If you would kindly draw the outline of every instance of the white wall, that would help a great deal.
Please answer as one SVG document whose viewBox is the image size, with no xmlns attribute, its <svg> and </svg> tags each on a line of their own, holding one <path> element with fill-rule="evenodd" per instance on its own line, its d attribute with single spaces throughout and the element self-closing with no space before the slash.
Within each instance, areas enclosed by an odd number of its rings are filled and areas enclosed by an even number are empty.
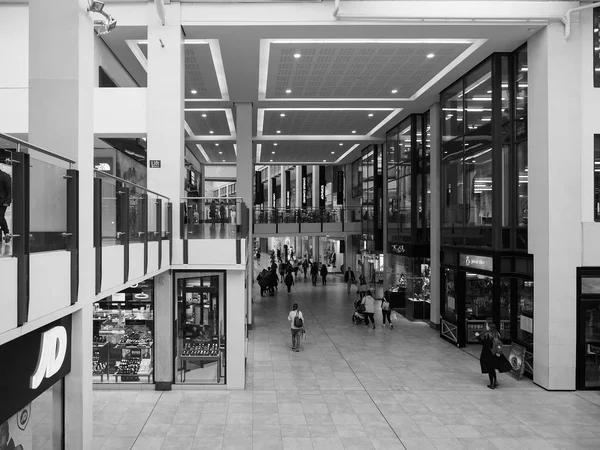
<svg viewBox="0 0 600 450">
<path fill-rule="evenodd" d="M 95 135 L 106 136 L 145 136 L 147 132 L 147 88 L 94 88 L 94 131 Z"/>
<path fill-rule="evenodd" d="M 232 181 L 236 181 L 236 175 L 237 171 L 236 166 L 232 165 L 206 165 L 205 168 L 205 180 L 218 179 L 222 180 L 227 179 Z"/>
<path fill-rule="evenodd" d="M 104 41 L 98 35 L 95 40 L 95 75 L 95 81 L 94 86 L 99 87 L 99 67 L 101 66 L 105 70 L 112 80 L 116 83 L 118 87 L 139 87 L 135 81 L 112 52 Z"/>
<path fill-rule="evenodd" d="M 22 88 L 28 86 L 29 66 L 28 60 L 29 56 L 28 45 L 29 45 L 28 24 L 28 5 L 6 5 L 0 7 L 0 59 L 2 67 L 0 71 L 0 89 L 7 88 Z"/>
<path fill-rule="evenodd" d="M 245 389 L 245 308 L 244 304 L 246 300 L 244 287 L 246 271 L 227 271 L 227 318 L 227 353 L 226 357 L 227 371 L 227 389 Z"/>
<path fill-rule="evenodd" d="M 30 256 L 30 290 L 29 313 L 28 321 L 32 321 L 59 310 L 68 306 L 71 304 L 70 267 L 71 267 L 70 256 L 70 252 L 62 251 L 35 253 Z"/>
</svg>

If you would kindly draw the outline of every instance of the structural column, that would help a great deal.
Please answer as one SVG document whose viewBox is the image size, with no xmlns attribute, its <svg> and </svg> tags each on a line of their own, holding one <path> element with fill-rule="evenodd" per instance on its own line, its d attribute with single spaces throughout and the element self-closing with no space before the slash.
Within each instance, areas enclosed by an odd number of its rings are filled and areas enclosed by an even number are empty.
<svg viewBox="0 0 600 450">
<path fill-rule="evenodd" d="M 154 3 L 149 3 L 147 11 L 148 17 L 148 60 L 147 119 L 147 160 L 160 160 L 160 168 L 148 168 L 148 188 L 169 197 L 173 205 L 173 264 L 183 264 L 182 246 L 179 234 L 180 214 L 180 200 L 184 191 L 184 133 L 183 129 L 184 99 L 183 40 L 180 23 L 180 3 L 172 3 L 165 6 L 167 23 L 163 26 L 158 17 Z M 174 359 L 172 342 L 173 336 L 173 311 L 171 295 L 156 295 L 155 318 L 155 359 L 157 363 L 155 370 L 156 389 L 168 389 L 173 380 L 172 366 Z M 159 287 L 157 293 L 168 288 L 171 278 L 163 274 L 158 280 L 168 285 Z"/>
<path fill-rule="evenodd" d="M 431 309 L 430 310 L 430 322 L 432 326 L 438 327 L 440 323 L 441 307 L 441 298 L 442 292 L 440 291 L 441 279 L 441 263 L 440 259 L 441 241 L 441 165 L 440 144 L 441 140 L 440 125 L 440 105 L 437 103 L 430 108 L 430 131 L 431 135 L 430 162 L 430 176 L 431 204 L 429 205 L 431 222 L 430 225 L 430 258 L 431 264 L 430 271 L 431 275 L 430 284 Z"/>
<path fill-rule="evenodd" d="M 273 195 L 272 182 L 272 178 L 273 174 L 272 165 L 268 165 L 270 166 L 267 166 L 267 180 L 268 178 L 267 187 L 267 202 L 268 208 L 274 208 Z"/>
<path fill-rule="evenodd" d="M 294 205 L 297 209 L 302 207 L 302 166 L 298 165 L 295 168 L 295 189 L 296 193 L 294 201 Z"/>
<path fill-rule="evenodd" d="M 312 207 L 318 210 L 319 206 L 319 193 L 320 189 L 319 182 L 320 182 L 319 177 L 319 165 L 313 165 L 312 168 Z"/>
<path fill-rule="evenodd" d="M 237 142 L 238 153 L 237 156 L 237 191 L 245 203 L 247 207 L 252 207 L 253 201 L 253 177 L 255 160 L 252 140 L 253 134 L 253 112 L 251 103 L 235 103 L 236 120 Z M 248 328 L 252 327 L 253 320 L 252 309 L 252 288 L 254 279 L 252 258 L 248 258 L 250 262 L 247 267 L 246 298 L 247 311 L 246 316 Z M 253 241 L 252 228 L 250 225 L 249 229 L 247 251 L 252 252 L 252 243 Z"/>
<path fill-rule="evenodd" d="M 95 298 L 95 274 L 92 226 L 93 208 L 93 128 L 94 42 L 93 19 L 87 11 L 88 2 L 84 0 L 58 0 L 50 2 L 43 0 L 30 0 L 29 5 L 29 141 L 75 161 L 80 174 L 79 183 L 79 212 L 80 216 L 79 239 L 79 277 L 78 302 L 84 306 L 73 315 L 72 327 L 71 372 L 65 379 L 65 446 L 66 450 L 92 448 L 92 374 L 91 370 L 92 326 L 92 305 Z M 35 154 L 36 159 L 46 159 L 41 155 Z M 47 204 L 40 206 L 52 208 L 56 205 Z M 32 184 L 43 180 L 32 179 Z M 51 189 L 51 184 L 45 187 Z"/>
<path fill-rule="evenodd" d="M 573 68 L 581 67 L 581 40 L 579 24 L 573 23 L 571 38 L 565 42 L 563 24 L 553 22 L 541 30 L 528 41 L 528 71 L 529 97 L 528 125 L 529 251 L 534 257 L 534 382 L 547 389 L 556 390 L 575 390 L 576 356 L 576 268 L 582 264 L 581 202 L 577 200 L 581 197 L 581 133 L 564 131 L 581 129 L 581 74 Z"/>
</svg>

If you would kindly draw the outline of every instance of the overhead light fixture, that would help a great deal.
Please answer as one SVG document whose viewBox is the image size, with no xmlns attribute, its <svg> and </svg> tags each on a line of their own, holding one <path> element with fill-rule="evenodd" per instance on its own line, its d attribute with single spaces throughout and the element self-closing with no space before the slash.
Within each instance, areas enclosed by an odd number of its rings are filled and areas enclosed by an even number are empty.
<svg viewBox="0 0 600 450">
<path fill-rule="evenodd" d="M 335 152 L 333 151 L 331 151 L 331 154 L 335 154 Z"/>
<path fill-rule="evenodd" d="M 206 118 L 207 116 L 206 112 L 205 114 L 204 112 L 202 115 L 203 118 Z"/>
<path fill-rule="evenodd" d="M 368 117 L 372 117 L 375 115 L 373 113 L 369 113 L 368 116 Z"/>
<path fill-rule="evenodd" d="M 270 162 L 273 162 L 272 158 L 271 160 L 270 158 Z"/>
<path fill-rule="evenodd" d="M 190 91 L 192 95 L 193 93 L 193 95 L 197 94 L 197 90 L 194 89 Z"/>
<path fill-rule="evenodd" d="M 326 162 L 326 159 L 324 159 L 323 162 Z"/>
<path fill-rule="evenodd" d="M 299 59 L 301 56 L 301 54 L 300 53 L 296 53 L 293 55 L 295 59 Z"/>
<path fill-rule="evenodd" d="M 292 90 L 290 89 L 288 89 L 284 92 L 287 94 L 291 94 L 292 92 Z"/>
<path fill-rule="evenodd" d="M 339 146 L 343 146 L 344 144 L 343 143 L 339 143 Z"/>
<path fill-rule="evenodd" d="M 356 130 L 352 130 L 352 134 L 356 134 Z"/>
<path fill-rule="evenodd" d="M 277 130 L 276 133 L 279 134 L 282 132 L 279 130 Z"/>
<path fill-rule="evenodd" d="M 428 55 L 427 53 L 427 58 L 430 59 L 434 58 L 435 55 L 433 53 L 429 53 Z"/>
<path fill-rule="evenodd" d="M 277 143 L 272 144 L 275 146 L 276 146 L 279 144 Z"/>
<path fill-rule="evenodd" d="M 272 150 L 272 154 L 275 154 L 277 152 L 273 151 Z"/>
<path fill-rule="evenodd" d="M 209 131 L 210 134 L 214 134 L 214 131 L 212 130 Z"/>
<path fill-rule="evenodd" d="M 221 145 L 219 143 L 215 143 L 215 146 L 219 147 L 217 146 Z"/>
<path fill-rule="evenodd" d="M 394 89 L 390 92 L 393 94 L 397 94 L 398 90 L 396 89 Z"/>
<path fill-rule="evenodd" d="M 135 299 L 144 300 L 149 298 L 149 295 L 145 293 L 138 293 L 133 295 Z"/>
<path fill-rule="evenodd" d="M 105 5 L 105 3 L 101 1 L 93 0 L 89 3 L 88 10 L 90 12 L 101 13 Z"/>
<path fill-rule="evenodd" d="M 225 158 L 224 160 L 223 158 L 222 162 L 226 162 Z"/>
<path fill-rule="evenodd" d="M 285 113 L 281 113 L 280 116 L 280 117 L 284 117 L 287 115 Z"/>
<path fill-rule="evenodd" d="M 220 151 L 219 150 L 219 154 L 222 154 L 224 152 Z"/>
</svg>

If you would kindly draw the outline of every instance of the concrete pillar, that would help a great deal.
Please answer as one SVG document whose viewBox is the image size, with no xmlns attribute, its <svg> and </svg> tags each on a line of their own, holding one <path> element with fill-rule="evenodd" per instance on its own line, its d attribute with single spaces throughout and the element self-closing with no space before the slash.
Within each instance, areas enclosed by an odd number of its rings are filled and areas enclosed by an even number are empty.
<svg viewBox="0 0 600 450">
<path fill-rule="evenodd" d="M 180 198 L 184 196 L 184 183 L 185 175 L 184 158 L 185 148 L 183 123 L 184 117 L 184 95 L 183 38 L 181 29 L 180 4 L 175 2 L 165 6 L 167 23 L 163 26 L 158 17 L 154 3 L 148 3 L 148 60 L 147 117 L 147 160 L 161 160 L 161 168 L 148 168 L 148 188 L 168 197 L 173 204 L 173 230 L 174 250 L 179 247 Z M 182 254 L 178 251 L 174 251 L 173 264 L 183 264 Z"/>
<path fill-rule="evenodd" d="M 253 203 L 253 183 L 254 155 L 252 138 L 253 136 L 253 111 L 251 103 L 235 103 L 236 115 L 237 147 L 238 148 L 237 161 L 237 191 L 239 196 L 241 196 L 247 207 L 251 207 Z M 253 264 L 252 259 L 250 257 L 246 273 L 247 280 L 246 284 L 247 316 L 247 324 L 250 329 L 253 323 L 252 306 Z M 249 228 L 247 251 L 252 252 L 252 227 Z"/>
<path fill-rule="evenodd" d="M 430 248 L 431 262 L 430 271 L 431 275 L 430 286 L 431 299 L 430 324 L 440 325 L 441 305 L 441 294 L 440 290 L 441 268 L 440 254 L 441 242 L 441 152 L 440 144 L 441 142 L 440 117 L 441 112 L 439 103 L 435 103 L 430 109 L 430 131 L 431 135 L 430 162 L 430 185 L 431 193 L 430 216 L 431 220 L 430 229 Z"/>
<path fill-rule="evenodd" d="M 94 62 L 94 43 L 93 18 L 87 11 L 87 0 L 58 0 L 50 2 L 43 0 L 30 0 L 29 8 L 29 141 L 37 145 L 76 161 L 75 167 L 80 171 L 79 212 L 82 220 L 79 232 L 79 294 L 78 301 L 84 304 L 83 308 L 73 315 L 72 327 L 71 372 L 65 379 L 65 440 L 66 450 L 92 448 L 92 373 L 90 369 L 92 362 L 92 305 L 95 298 L 95 274 L 92 218 L 93 214 L 93 112 Z M 37 153 L 33 153 L 35 159 L 50 160 Z M 32 179 L 32 184 L 44 180 Z M 55 208 L 49 202 L 46 207 Z"/>
<path fill-rule="evenodd" d="M 268 166 L 267 167 L 267 179 L 268 179 L 266 192 L 267 198 L 267 202 L 268 208 L 274 208 L 272 184 L 273 169 L 271 169 L 275 166 L 270 165 Z"/>
<path fill-rule="evenodd" d="M 286 208 L 286 187 L 287 177 L 289 176 L 286 170 L 285 170 L 287 166 L 282 166 L 281 169 L 281 208 L 284 209 Z M 290 204 L 290 206 L 294 206 L 292 205 Z"/>
<path fill-rule="evenodd" d="M 575 390 L 576 356 L 576 269 L 582 262 L 581 202 L 576 200 L 581 196 L 581 132 L 568 133 L 564 130 L 579 130 L 581 126 L 581 74 L 576 68 L 581 67 L 581 37 L 579 23 L 573 23 L 571 38 L 565 42 L 563 24 L 553 23 L 542 29 L 528 41 L 528 61 L 529 109 L 528 113 L 529 209 L 529 252 L 534 255 L 534 382 L 547 389 L 556 390 Z"/>
<path fill-rule="evenodd" d="M 170 270 L 154 277 L 154 285 L 155 307 L 154 311 L 155 329 L 154 333 L 155 337 L 154 349 L 155 355 L 155 367 L 154 378 L 156 386 L 156 390 L 169 390 L 172 383 L 174 383 L 173 376 L 173 366 L 175 358 L 173 346 L 174 330 L 173 331 L 174 313 L 173 282 Z"/>
<path fill-rule="evenodd" d="M 295 168 L 295 177 L 296 175 L 295 184 L 295 190 L 296 192 L 294 202 L 294 206 L 298 208 L 302 208 L 302 166 L 298 165 Z"/>
</svg>

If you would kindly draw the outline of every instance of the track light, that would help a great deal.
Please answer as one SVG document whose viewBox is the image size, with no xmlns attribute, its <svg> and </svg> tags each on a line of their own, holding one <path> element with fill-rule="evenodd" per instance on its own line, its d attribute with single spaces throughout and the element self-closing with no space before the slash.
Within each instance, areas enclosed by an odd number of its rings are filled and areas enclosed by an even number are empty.
<svg viewBox="0 0 600 450">
<path fill-rule="evenodd" d="M 101 13 L 105 5 L 105 3 L 101 1 L 93 0 L 91 0 L 88 7 L 88 11 L 90 12 Z"/>
<path fill-rule="evenodd" d="M 106 34 L 116 28 L 117 22 L 112 16 L 103 11 L 104 6 L 105 6 L 104 2 L 96 0 L 90 0 L 88 8 L 88 11 L 100 14 L 104 16 L 105 20 L 94 21 L 94 25 L 99 27 L 98 34 L 101 35 Z"/>
</svg>

